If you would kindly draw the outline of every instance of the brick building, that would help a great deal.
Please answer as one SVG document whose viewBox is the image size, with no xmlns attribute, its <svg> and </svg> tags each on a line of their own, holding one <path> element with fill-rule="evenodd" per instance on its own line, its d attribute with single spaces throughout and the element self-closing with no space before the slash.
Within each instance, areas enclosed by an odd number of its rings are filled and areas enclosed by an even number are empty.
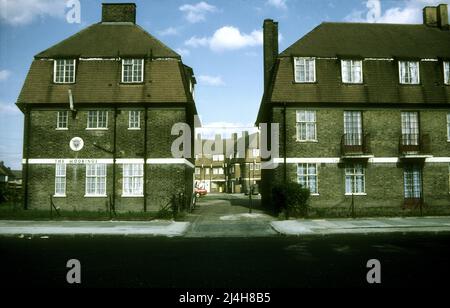
<svg viewBox="0 0 450 308">
<path fill-rule="evenodd" d="M 270 202 L 270 194 L 273 184 L 293 180 L 309 188 L 312 194 L 310 199 L 312 207 L 349 207 L 353 195 L 359 205 L 365 207 L 394 207 L 398 208 L 424 205 L 432 207 L 449 207 L 450 119 L 450 36 L 447 5 L 425 7 L 423 24 L 322 23 L 284 51 L 278 53 L 278 23 L 266 19 L 264 23 L 264 75 L 265 89 L 256 123 L 280 123 L 280 157 L 267 160 L 267 164 L 280 163 L 275 169 L 263 169 L 262 190 L 264 203 Z"/>
<path fill-rule="evenodd" d="M 196 161 L 195 180 L 197 184 L 203 187 L 209 192 L 243 193 L 248 191 L 248 187 L 259 184 L 261 177 L 261 171 L 259 145 L 259 133 L 249 134 L 245 130 L 239 138 L 237 133 L 233 133 L 231 138 L 222 139 L 220 135 L 216 135 L 215 140 L 202 140 L 200 136 L 197 139 L 201 147 L 196 156 Z M 211 146 L 212 143 L 221 144 L 221 146 Z M 205 147 L 207 149 L 211 148 L 212 152 L 204 151 Z"/>
<path fill-rule="evenodd" d="M 103 210 L 114 204 L 116 211 L 152 211 L 169 202 L 173 194 L 184 193 L 191 196 L 193 187 L 194 158 L 172 158 L 171 143 L 180 136 L 170 134 L 174 123 L 186 123 L 193 127 L 196 110 L 193 95 L 195 80 L 192 69 L 183 64 L 180 56 L 135 23 L 136 15 L 136 4 L 102 4 L 102 21 L 92 25 L 35 56 L 18 99 L 17 105 L 25 115 L 23 171 L 25 208 L 49 208 L 49 196 L 53 196 L 55 204 L 64 210 Z M 189 141 L 193 146 L 193 135 Z"/>
</svg>

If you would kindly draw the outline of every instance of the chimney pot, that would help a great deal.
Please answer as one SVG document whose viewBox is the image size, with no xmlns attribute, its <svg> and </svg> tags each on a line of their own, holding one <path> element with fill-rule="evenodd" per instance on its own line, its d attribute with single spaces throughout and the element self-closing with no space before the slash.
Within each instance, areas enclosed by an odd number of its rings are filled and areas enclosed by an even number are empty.
<svg viewBox="0 0 450 308">
<path fill-rule="evenodd" d="M 136 5 L 133 3 L 102 3 L 102 22 L 129 22 L 136 23 Z"/>
</svg>

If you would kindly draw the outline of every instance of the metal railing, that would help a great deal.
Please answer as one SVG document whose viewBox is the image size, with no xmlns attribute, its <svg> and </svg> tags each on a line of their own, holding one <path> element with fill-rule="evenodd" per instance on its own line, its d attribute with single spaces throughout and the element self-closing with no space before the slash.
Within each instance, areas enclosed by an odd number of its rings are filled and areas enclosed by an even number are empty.
<svg viewBox="0 0 450 308">
<path fill-rule="evenodd" d="M 403 155 L 408 153 L 427 154 L 431 152 L 430 145 L 430 138 L 428 134 L 402 134 L 399 139 L 399 154 Z"/>
<path fill-rule="evenodd" d="M 361 133 L 351 133 L 349 134 L 343 134 L 341 138 L 341 154 L 344 156 L 348 155 L 369 154 L 371 153 L 370 142 L 370 135 Z"/>
</svg>

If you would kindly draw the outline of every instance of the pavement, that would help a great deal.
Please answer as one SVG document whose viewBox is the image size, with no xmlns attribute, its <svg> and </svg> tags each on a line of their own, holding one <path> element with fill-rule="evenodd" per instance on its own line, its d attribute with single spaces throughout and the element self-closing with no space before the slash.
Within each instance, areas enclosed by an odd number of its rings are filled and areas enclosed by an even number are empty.
<svg viewBox="0 0 450 308">
<path fill-rule="evenodd" d="M 249 197 L 242 194 L 237 195 L 212 194 L 205 198 L 200 198 L 193 212 L 188 215 L 187 219 L 191 224 L 185 235 L 187 237 L 264 237 L 277 235 L 277 232 L 271 227 L 270 222 L 275 218 L 265 213 L 261 208 L 259 196 L 253 196 L 251 214 L 249 208 L 250 206 Z"/>
<path fill-rule="evenodd" d="M 404 218 L 397 217 L 393 218 L 381 218 L 359 219 L 331 219 L 301 220 L 272 221 L 271 225 L 278 233 L 286 235 L 295 235 L 299 236 L 303 235 L 320 234 L 324 235 L 329 234 L 359 234 L 378 233 L 401 232 L 450 232 L 450 217 L 408 217 Z"/>
<path fill-rule="evenodd" d="M 66 235 L 111 235 L 156 236 L 197 238 L 272 237 L 280 235 L 303 236 L 309 235 L 386 233 L 391 232 L 450 232 L 450 217 L 381 218 L 359 219 L 302 219 L 281 221 L 265 212 L 261 206 L 260 197 L 254 196 L 250 207 L 249 197 L 244 195 L 216 194 L 211 194 L 206 197 L 200 198 L 194 211 L 186 216 L 185 222 L 165 221 L 161 220 L 132 222 L 133 221 L 0 221 L 0 235 L 25 237 L 31 236 Z"/>
<path fill-rule="evenodd" d="M 170 237 L 184 235 L 190 223 L 185 222 L 163 221 L 140 222 L 120 221 L 28 221 L 0 221 L 0 235 L 11 236 L 37 236 L 60 235 L 131 235 L 154 236 L 165 236 Z"/>
</svg>

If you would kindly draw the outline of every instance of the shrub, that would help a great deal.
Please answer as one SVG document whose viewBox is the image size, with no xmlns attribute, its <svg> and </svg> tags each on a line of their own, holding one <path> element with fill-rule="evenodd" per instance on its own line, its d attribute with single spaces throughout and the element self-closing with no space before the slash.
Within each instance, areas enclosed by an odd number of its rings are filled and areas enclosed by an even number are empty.
<svg viewBox="0 0 450 308">
<path fill-rule="evenodd" d="M 280 213 L 280 212 L 284 212 L 286 218 L 289 218 L 289 216 L 302 217 L 306 217 L 308 213 L 308 201 L 310 194 L 309 189 L 303 188 L 300 184 L 293 182 L 287 182 L 289 183 L 275 185 L 272 190 L 272 200 L 276 210 Z"/>
</svg>

